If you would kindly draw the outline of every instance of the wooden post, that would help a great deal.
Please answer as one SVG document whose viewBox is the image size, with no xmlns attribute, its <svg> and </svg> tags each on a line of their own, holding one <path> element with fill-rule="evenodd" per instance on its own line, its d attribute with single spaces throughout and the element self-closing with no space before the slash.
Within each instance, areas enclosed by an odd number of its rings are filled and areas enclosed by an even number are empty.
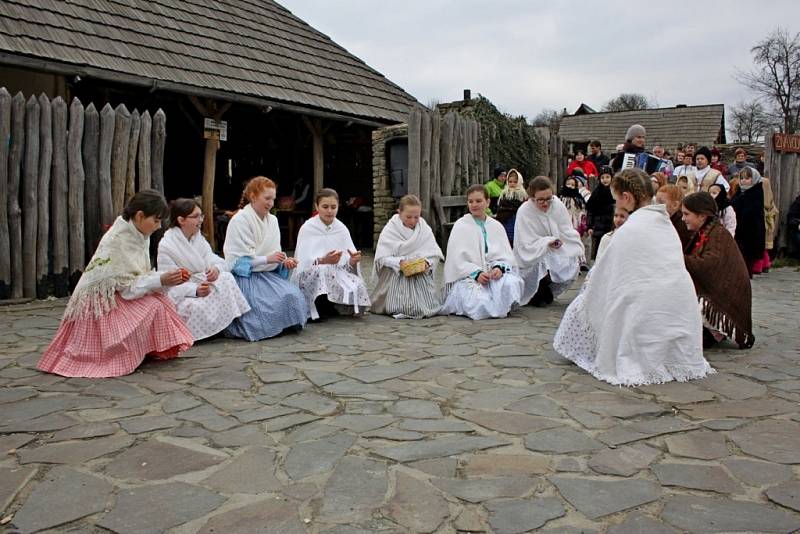
<svg viewBox="0 0 800 534">
<path fill-rule="evenodd" d="M 100 219 L 104 231 L 111 226 L 119 213 L 115 212 L 112 194 L 111 164 L 115 125 L 115 111 L 107 103 L 100 112 L 100 139 L 98 160 L 99 194 Z"/>
<path fill-rule="evenodd" d="M 125 203 L 136 193 L 136 160 L 139 143 L 139 139 L 141 127 L 141 119 L 139 111 L 135 109 L 131 115 L 131 122 L 129 146 L 127 162 L 125 197 Z"/>
<path fill-rule="evenodd" d="M 31 95 L 27 101 L 25 112 L 25 154 L 23 168 L 21 189 L 23 225 L 22 234 L 23 298 L 36 298 L 36 246 L 38 218 L 37 209 L 37 196 L 39 161 L 40 125 L 40 110 L 38 100 L 35 96 Z"/>
<path fill-rule="evenodd" d="M 49 215 L 50 205 L 49 198 L 53 148 L 52 117 L 52 107 L 48 97 L 43 93 L 39 96 L 40 120 L 40 127 L 39 131 L 40 139 L 38 170 L 37 201 L 37 214 L 38 212 L 36 247 L 36 292 L 37 298 L 44 298 L 51 294 L 51 290 L 48 273 L 49 269 L 49 227 L 50 219 Z"/>
<path fill-rule="evenodd" d="M 8 198 L 7 197 L 10 240 L 11 270 L 11 298 L 22 298 L 23 294 L 22 227 L 22 215 L 19 200 L 21 176 L 21 171 L 25 141 L 25 99 L 21 93 L 17 93 L 12 99 L 11 114 L 11 137 L 9 169 Z"/>
<path fill-rule="evenodd" d="M 407 120 L 408 128 L 408 164 L 407 187 L 407 193 L 420 196 L 420 177 L 421 155 L 421 134 L 422 112 L 418 109 L 413 109 L 410 113 Z"/>
<path fill-rule="evenodd" d="M 479 126 L 477 120 L 472 120 L 469 122 L 470 144 L 470 184 L 477 184 L 482 183 L 480 168 L 480 151 L 478 137 Z"/>
<path fill-rule="evenodd" d="M 10 296 L 11 288 L 11 267 L 10 244 L 8 221 L 8 208 L 9 200 L 8 196 L 9 176 L 9 146 L 8 141 L 11 134 L 11 108 L 12 97 L 5 87 L 0 87 L 0 299 L 6 299 Z"/>
<path fill-rule="evenodd" d="M 115 214 L 120 214 L 125 204 L 125 195 L 127 176 L 128 148 L 130 140 L 131 115 L 124 104 L 119 104 L 115 109 L 115 126 L 112 149 L 111 174 L 112 208 Z"/>
<path fill-rule="evenodd" d="M 51 213 L 52 269 L 53 291 L 55 296 L 60 297 L 67 296 L 69 288 L 68 279 L 69 260 L 68 193 L 67 142 L 67 135 L 68 119 L 66 102 L 59 96 L 52 101 L 53 151 L 53 161 L 51 183 Z"/>
<path fill-rule="evenodd" d="M 431 188 L 431 146 L 432 124 L 431 116 L 433 112 L 423 111 L 422 115 L 420 143 L 421 143 L 420 174 L 420 197 L 422 204 L 422 212 L 425 217 L 429 217 Z"/>
<path fill-rule="evenodd" d="M 76 96 L 70 104 L 68 142 L 68 173 L 69 179 L 68 200 L 69 240 L 69 261 L 70 287 L 72 288 L 76 285 L 85 266 L 84 189 L 85 178 L 82 159 L 82 145 L 84 125 L 84 106 Z"/>
<path fill-rule="evenodd" d="M 99 242 L 103 232 L 103 226 L 100 209 L 99 177 L 98 172 L 98 157 L 100 138 L 100 116 L 92 102 L 86 108 L 84 114 L 84 131 L 82 153 L 85 179 L 84 180 L 84 202 L 86 258 L 91 258 Z"/>
<path fill-rule="evenodd" d="M 447 196 L 451 195 L 455 178 L 455 164 L 454 139 L 456 116 L 454 112 L 448 112 L 443 119 L 441 126 L 441 143 L 440 147 L 441 169 L 441 196 Z"/>
<path fill-rule="evenodd" d="M 202 191 L 202 210 L 205 215 L 203 226 L 203 232 L 210 244 L 212 249 L 216 249 L 214 230 L 214 197 L 216 162 L 216 154 L 220 145 L 220 141 L 216 139 L 206 139 L 206 143 L 204 155 L 204 171 Z M 224 114 L 232 104 L 228 102 L 219 107 L 216 101 L 208 100 L 204 103 L 194 97 L 190 97 L 192 104 L 203 117 L 209 117 L 219 122 Z"/>
<path fill-rule="evenodd" d="M 314 184 L 313 193 L 314 197 L 316 197 L 317 192 L 324 187 L 324 134 L 327 129 L 323 129 L 322 122 L 319 118 L 311 118 L 304 116 L 302 118 L 304 123 L 310 132 L 312 137 L 313 165 L 313 186 Z"/>
<path fill-rule="evenodd" d="M 430 195 L 429 216 L 432 217 L 431 222 L 433 222 L 433 216 L 436 212 L 432 207 L 435 198 L 439 198 L 441 187 L 440 153 L 441 120 L 439 110 L 435 108 L 431 121 L 431 134 L 430 145 L 431 143 L 430 174 Z M 441 220 L 436 224 L 444 224 Z"/>
<path fill-rule="evenodd" d="M 164 194 L 165 190 L 164 187 L 163 166 L 166 132 L 166 115 L 161 108 L 153 115 L 152 132 L 151 159 L 151 168 L 152 184 L 153 188 Z M 208 213 L 208 217 L 213 223 L 213 213 Z"/>
<path fill-rule="evenodd" d="M 148 189 L 152 188 L 151 159 L 151 138 L 152 120 L 149 111 L 146 110 L 141 116 L 141 120 L 139 144 L 139 148 L 137 161 L 138 169 L 138 190 Z"/>
<path fill-rule="evenodd" d="M 470 174 L 469 167 L 470 151 L 469 153 L 470 146 L 468 120 L 463 118 L 461 121 L 460 133 L 461 153 L 461 162 L 462 168 L 461 172 L 463 187 L 464 192 L 471 184 L 469 174 Z"/>
<path fill-rule="evenodd" d="M 453 132 L 452 141 L 452 145 L 454 165 L 453 184 L 451 191 L 455 194 L 460 194 L 464 191 L 462 178 L 463 174 L 462 145 L 463 147 L 463 117 L 456 115 Z"/>
</svg>

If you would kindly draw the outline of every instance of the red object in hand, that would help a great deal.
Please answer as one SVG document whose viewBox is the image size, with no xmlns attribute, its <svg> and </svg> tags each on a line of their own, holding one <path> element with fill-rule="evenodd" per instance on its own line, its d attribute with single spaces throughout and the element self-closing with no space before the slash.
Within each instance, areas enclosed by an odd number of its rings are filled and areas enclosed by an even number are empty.
<svg viewBox="0 0 800 534">
<path fill-rule="evenodd" d="M 184 282 L 188 281 L 191 275 L 191 274 L 188 269 L 184 268 L 180 268 L 181 278 L 182 282 Z"/>
</svg>

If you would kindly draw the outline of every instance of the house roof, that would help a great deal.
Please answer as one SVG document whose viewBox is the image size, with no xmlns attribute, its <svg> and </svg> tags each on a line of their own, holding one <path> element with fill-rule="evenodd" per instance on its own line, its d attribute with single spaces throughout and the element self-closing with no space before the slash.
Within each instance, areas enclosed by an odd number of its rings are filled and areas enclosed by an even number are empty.
<svg viewBox="0 0 800 534">
<path fill-rule="evenodd" d="M 191 94 L 252 103 L 281 104 L 386 122 L 402 122 L 417 100 L 355 56 L 272 0 L 71 0 L 4 0 L 0 13 L 0 62 L 63 73 L 134 83 Z"/>
<path fill-rule="evenodd" d="M 565 140 L 571 142 L 586 142 L 597 139 L 608 152 L 624 141 L 626 131 L 632 124 L 640 124 L 646 128 L 648 148 L 658 144 L 668 149 L 675 149 L 680 143 L 695 142 L 699 145 L 711 145 L 725 142 L 724 115 L 724 104 L 688 106 L 631 111 L 590 113 L 563 117 L 560 124 L 559 135 Z"/>
</svg>

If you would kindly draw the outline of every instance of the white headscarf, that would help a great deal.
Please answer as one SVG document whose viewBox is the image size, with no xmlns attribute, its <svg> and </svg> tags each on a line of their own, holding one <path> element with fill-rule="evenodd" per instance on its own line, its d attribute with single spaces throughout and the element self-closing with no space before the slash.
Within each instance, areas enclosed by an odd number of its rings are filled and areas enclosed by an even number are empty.
<svg viewBox="0 0 800 534">
<path fill-rule="evenodd" d="M 505 186 L 501 192 L 499 199 L 506 198 L 523 202 L 529 198 L 525 189 L 523 176 L 519 171 L 515 169 L 508 170 Z M 509 179 L 512 173 L 515 173 L 518 177 L 517 187 L 512 188 L 509 187 Z"/>
</svg>

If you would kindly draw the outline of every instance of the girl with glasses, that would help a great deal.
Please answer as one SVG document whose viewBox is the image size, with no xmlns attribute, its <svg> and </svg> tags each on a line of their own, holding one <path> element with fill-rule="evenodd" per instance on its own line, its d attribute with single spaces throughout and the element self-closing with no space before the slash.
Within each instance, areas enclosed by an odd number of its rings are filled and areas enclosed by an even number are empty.
<svg viewBox="0 0 800 534">
<path fill-rule="evenodd" d="M 250 310 L 250 306 L 237 285 L 224 260 L 213 252 L 208 242 L 200 232 L 204 216 L 198 203 L 195 199 L 179 198 L 170 203 L 170 226 L 159 243 L 157 262 L 160 270 L 183 269 L 188 279 L 185 283 L 171 288 L 167 293 L 173 301 L 196 341 L 215 335 L 225 329 L 235 319 Z"/>
</svg>

